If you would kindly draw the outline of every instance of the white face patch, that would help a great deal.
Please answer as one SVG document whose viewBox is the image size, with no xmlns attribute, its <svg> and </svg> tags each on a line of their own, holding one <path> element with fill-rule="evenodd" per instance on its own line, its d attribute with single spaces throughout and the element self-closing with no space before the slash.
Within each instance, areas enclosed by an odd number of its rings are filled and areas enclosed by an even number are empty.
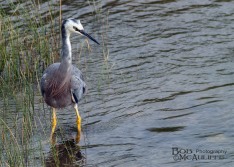
<svg viewBox="0 0 234 167">
<path fill-rule="evenodd" d="M 81 20 L 76 20 L 76 27 L 80 30 L 84 30 L 84 29 L 80 21 Z"/>
<path fill-rule="evenodd" d="M 82 35 L 80 32 L 75 30 L 75 28 L 79 30 L 84 30 L 84 29 L 80 21 L 81 20 L 69 19 L 65 25 L 66 29 L 67 30 L 71 33 L 77 33 Z"/>
</svg>

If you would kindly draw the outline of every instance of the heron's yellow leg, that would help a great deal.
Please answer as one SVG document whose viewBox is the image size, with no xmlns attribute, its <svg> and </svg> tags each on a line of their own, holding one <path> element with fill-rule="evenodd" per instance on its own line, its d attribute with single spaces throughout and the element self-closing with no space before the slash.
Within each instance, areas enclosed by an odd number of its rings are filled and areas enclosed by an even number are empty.
<svg viewBox="0 0 234 167">
<path fill-rule="evenodd" d="M 56 113 L 56 109 L 54 108 L 52 108 L 52 125 L 51 138 L 52 138 L 56 128 L 57 122 Z"/>
<path fill-rule="evenodd" d="M 79 142 L 80 141 L 81 133 L 81 118 L 78 110 L 78 106 L 76 103 L 74 107 L 76 112 L 77 118 L 77 131 L 76 142 Z"/>
</svg>

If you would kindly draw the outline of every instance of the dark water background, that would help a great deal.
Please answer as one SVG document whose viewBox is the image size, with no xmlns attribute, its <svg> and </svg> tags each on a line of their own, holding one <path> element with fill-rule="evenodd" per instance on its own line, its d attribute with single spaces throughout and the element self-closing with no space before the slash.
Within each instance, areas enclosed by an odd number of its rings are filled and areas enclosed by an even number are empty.
<svg viewBox="0 0 234 167">
<path fill-rule="evenodd" d="M 79 51 L 79 42 L 85 39 L 76 35 L 72 37 L 73 51 L 73 62 L 84 72 L 88 88 L 87 96 L 81 102 L 79 107 L 83 121 L 83 130 L 84 134 L 80 145 L 84 148 L 80 151 L 85 154 L 87 166 L 130 166 L 134 167 L 181 166 L 207 166 L 211 167 L 218 166 L 234 166 L 234 129 L 234 90 L 234 10 L 234 3 L 230 0 L 175 0 L 129 1 L 125 0 L 102 1 L 97 3 L 101 9 L 101 13 L 107 14 L 108 22 L 103 23 L 107 28 L 101 30 L 101 22 L 95 21 L 93 12 L 94 8 L 86 1 L 63 1 L 63 18 L 72 18 L 80 19 L 85 29 L 102 43 L 102 34 L 104 30 L 109 54 L 108 61 L 104 61 L 103 52 L 103 47 L 99 47 L 90 42 L 93 51 L 87 55 L 77 56 Z M 197 160 L 184 160 L 177 162 L 173 159 L 172 150 L 173 146 L 185 149 L 191 149 L 195 154 L 197 149 L 204 150 L 226 150 L 227 154 L 214 154 L 217 155 L 225 155 L 225 159 Z M 41 139 L 41 133 L 47 134 L 42 143 L 42 149 L 45 154 L 50 153 L 50 145 L 48 141 L 50 128 L 50 109 L 40 102 L 36 102 L 38 117 L 41 123 L 38 129 L 38 135 L 33 136 L 35 144 Z M 65 139 L 76 133 L 75 122 L 75 112 L 71 108 L 58 113 L 59 127 L 64 133 Z M 41 96 L 38 91 L 37 101 L 41 101 Z M 203 155 L 207 156 L 212 154 L 197 153 L 196 155 Z M 47 2 L 43 2 L 40 7 L 46 7 Z"/>
</svg>

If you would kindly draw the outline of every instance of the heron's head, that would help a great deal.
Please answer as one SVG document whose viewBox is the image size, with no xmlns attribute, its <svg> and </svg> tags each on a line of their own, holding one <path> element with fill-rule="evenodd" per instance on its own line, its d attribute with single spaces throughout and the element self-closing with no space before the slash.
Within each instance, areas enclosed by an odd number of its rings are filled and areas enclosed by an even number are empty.
<svg viewBox="0 0 234 167">
<path fill-rule="evenodd" d="M 76 33 L 87 37 L 96 43 L 98 44 L 100 43 L 84 31 L 84 29 L 80 21 L 81 20 L 72 19 L 68 19 L 64 21 L 62 25 L 62 30 L 63 28 L 70 33 Z"/>
</svg>

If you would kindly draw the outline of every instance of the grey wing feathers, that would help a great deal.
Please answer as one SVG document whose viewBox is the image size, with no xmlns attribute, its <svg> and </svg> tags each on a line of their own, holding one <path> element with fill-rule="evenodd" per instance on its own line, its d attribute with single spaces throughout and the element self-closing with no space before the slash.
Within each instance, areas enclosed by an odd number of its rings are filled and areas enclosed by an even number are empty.
<svg viewBox="0 0 234 167">
<path fill-rule="evenodd" d="M 51 64 L 44 72 L 41 79 L 40 84 L 42 96 L 44 97 L 44 95 L 45 87 L 48 86 L 47 83 L 48 85 L 47 81 L 47 77 L 51 77 L 51 74 L 56 70 L 57 70 L 60 64 L 61 63 L 53 63 L 55 64 Z"/>
<path fill-rule="evenodd" d="M 74 95 L 75 95 L 78 100 L 80 100 L 85 92 L 86 88 L 86 85 L 84 81 L 82 73 L 79 69 L 74 66 L 71 67 L 73 68 L 72 71 L 71 88 L 71 90 L 73 94 Z"/>
</svg>

